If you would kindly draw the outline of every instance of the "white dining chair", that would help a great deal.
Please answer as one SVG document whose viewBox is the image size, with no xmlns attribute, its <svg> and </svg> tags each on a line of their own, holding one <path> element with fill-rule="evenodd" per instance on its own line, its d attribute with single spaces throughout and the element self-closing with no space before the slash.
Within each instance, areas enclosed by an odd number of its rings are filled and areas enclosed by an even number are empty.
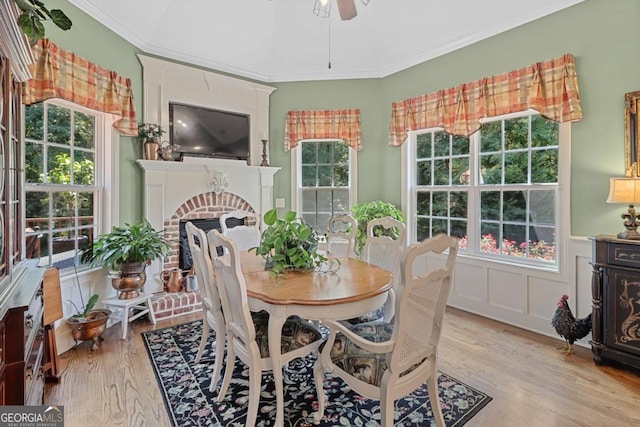
<svg viewBox="0 0 640 427">
<path fill-rule="evenodd" d="M 334 257 L 354 257 L 355 238 L 357 230 L 357 222 L 354 218 L 347 214 L 333 215 L 329 220 L 327 236 L 327 252 Z"/>
<path fill-rule="evenodd" d="M 186 222 L 185 229 L 195 272 L 201 293 L 203 309 L 203 326 L 200 344 L 194 363 L 199 364 L 206 347 L 210 330 L 213 329 L 215 333 L 215 339 L 213 355 L 214 359 L 214 366 L 210 388 L 211 393 L 215 391 L 221 375 L 226 339 L 226 327 L 220 299 L 215 282 L 215 273 L 209 251 L 207 236 L 203 230 L 197 227 L 191 222 Z"/>
<path fill-rule="evenodd" d="M 241 211 L 239 210 L 223 214 L 220 218 L 221 233 L 234 241 L 240 251 L 245 251 L 255 247 L 259 246 L 261 238 L 261 234 L 259 226 L 259 216 L 247 211 Z M 230 227 L 228 221 L 233 219 L 238 220 L 244 220 L 245 224 Z M 256 223 L 252 225 L 246 225 L 247 218 L 255 218 Z"/>
<path fill-rule="evenodd" d="M 400 279 L 402 258 L 404 253 L 406 234 L 406 227 L 404 223 L 390 216 L 370 220 L 367 225 L 367 232 L 365 244 L 360 255 L 363 260 L 382 268 L 392 273 L 393 287 L 394 292 L 391 292 L 384 306 L 373 312 L 345 321 L 351 324 L 362 323 L 375 320 L 382 319 L 386 322 L 390 322 L 395 312 L 396 297 L 400 292 L 401 283 Z"/>
<path fill-rule="evenodd" d="M 294 359 L 305 356 L 318 349 L 322 338 L 319 331 L 301 318 L 291 317 L 286 320 L 282 330 L 281 348 L 282 352 L 282 366 L 274 366 L 269 355 L 268 334 L 268 316 L 266 312 L 261 316 L 252 315 L 249 308 L 246 283 L 240 266 L 240 252 L 235 242 L 215 230 L 211 230 L 208 235 L 210 246 L 224 248 L 226 255 L 214 258 L 216 270 L 220 279 L 217 281 L 224 311 L 229 314 L 226 318 L 228 343 L 227 350 L 227 365 L 218 400 L 223 400 L 230 383 L 236 356 L 249 367 L 249 396 L 246 426 L 255 426 L 259 404 L 262 372 L 275 369 L 281 369 Z"/>
<path fill-rule="evenodd" d="M 372 322 L 349 326 L 333 321 L 322 322 L 331 329 L 328 339 L 314 368 L 319 407 L 315 417 L 318 422 L 324 414 L 325 402 L 322 385 L 324 372 L 329 372 L 342 378 L 348 386 L 363 396 L 380 401 L 381 416 L 380 420 L 383 427 L 393 427 L 394 400 L 405 396 L 426 382 L 430 401 L 436 423 L 440 427 L 445 426 L 438 395 L 437 378 L 437 353 L 445 309 L 450 289 L 458 243 L 458 239 L 443 234 L 424 241 L 409 248 L 403 263 L 402 274 L 403 289 L 399 297 L 398 309 L 392 323 Z M 448 250 L 447 260 L 442 268 L 423 271 L 424 262 L 423 257 L 431 253 L 439 254 Z"/>
</svg>

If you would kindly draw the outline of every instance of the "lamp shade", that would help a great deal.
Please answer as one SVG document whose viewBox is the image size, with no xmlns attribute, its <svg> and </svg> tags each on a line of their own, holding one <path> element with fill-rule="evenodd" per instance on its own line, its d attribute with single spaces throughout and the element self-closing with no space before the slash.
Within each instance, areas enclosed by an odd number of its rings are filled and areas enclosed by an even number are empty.
<svg viewBox="0 0 640 427">
<path fill-rule="evenodd" d="M 640 203 L 640 178 L 625 178 L 621 177 L 619 178 L 610 178 L 610 185 L 609 194 L 607 199 L 607 203 L 622 203 L 631 204 Z"/>
</svg>

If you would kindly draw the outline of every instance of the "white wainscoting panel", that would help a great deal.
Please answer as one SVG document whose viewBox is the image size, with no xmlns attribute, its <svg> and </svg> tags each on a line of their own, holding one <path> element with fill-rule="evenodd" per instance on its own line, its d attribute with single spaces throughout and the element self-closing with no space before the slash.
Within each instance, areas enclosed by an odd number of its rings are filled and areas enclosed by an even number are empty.
<svg viewBox="0 0 640 427">
<path fill-rule="evenodd" d="M 449 299 L 449 305 L 458 308 L 542 334 L 554 337 L 558 336 L 550 323 L 558 300 L 565 292 L 569 297 L 570 307 L 576 317 L 583 317 L 591 313 L 591 278 L 592 270 L 589 263 L 591 258 L 591 241 L 585 237 L 573 237 L 568 240 L 566 266 L 558 272 L 533 268 L 519 267 L 509 264 L 467 257 L 463 254 L 458 256 L 454 278 L 454 283 Z M 588 347 L 589 336 L 577 343 Z"/>
<path fill-rule="evenodd" d="M 471 300 L 482 302 L 487 301 L 487 278 L 486 269 L 480 266 L 458 263 L 456 266 L 454 284 L 451 293 L 462 297 Z"/>
</svg>

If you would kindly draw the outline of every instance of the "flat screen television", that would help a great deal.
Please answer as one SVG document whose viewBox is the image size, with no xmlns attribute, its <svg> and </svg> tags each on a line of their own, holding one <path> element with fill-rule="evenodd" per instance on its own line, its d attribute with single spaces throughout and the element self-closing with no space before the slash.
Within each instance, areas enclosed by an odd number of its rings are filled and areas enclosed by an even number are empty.
<svg viewBox="0 0 640 427">
<path fill-rule="evenodd" d="M 175 103 L 169 103 L 170 141 L 173 146 L 174 152 L 181 153 L 179 155 L 248 160 L 250 151 L 250 121 L 248 115 L 237 113 Z"/>
</svg>

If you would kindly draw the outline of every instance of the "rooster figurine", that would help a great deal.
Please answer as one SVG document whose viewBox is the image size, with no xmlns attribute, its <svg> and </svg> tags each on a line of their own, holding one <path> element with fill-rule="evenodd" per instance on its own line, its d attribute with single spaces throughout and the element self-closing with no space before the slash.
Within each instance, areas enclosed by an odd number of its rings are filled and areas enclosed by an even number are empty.
<svg viewBox="0 0 640 427">
<path fill-rule="evenodd" d="M 568 304 L 568 295 L 564 294 L 559 300 L 557 304 L 557 308 L 551 322 L 557 333 L 565 339 L 566 345 L 563 349 L 566 356 L 573 352 L 572 346 L 574 342 L 584 337 L 589 334 L 592 328 L 592 317 L 591 313 L 583 319 L 575 319 Z"/>
</svg>

